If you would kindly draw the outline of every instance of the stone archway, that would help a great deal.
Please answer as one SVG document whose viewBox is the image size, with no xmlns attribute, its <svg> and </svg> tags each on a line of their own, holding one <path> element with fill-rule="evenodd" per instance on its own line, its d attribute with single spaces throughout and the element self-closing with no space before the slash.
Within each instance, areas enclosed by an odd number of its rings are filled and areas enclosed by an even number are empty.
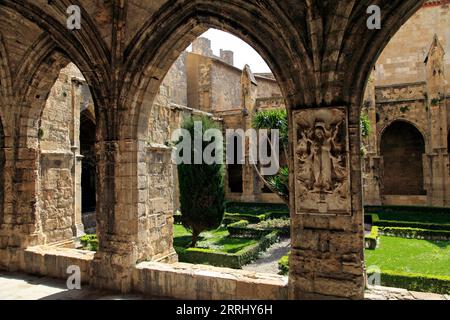
<svg viewBox="0 0 450 320">
<path fill-rule="evenodd" d="M 425 142 L 423 136 L 413 125 L 403 121 L 393 121 L 383 132 L 381 136 L 380 153 L 383 158 L 383 173 L 381 186 L 383 195 L 425 195 L 424 185 L 423 162 L 422 156 L 425 152 Z"/>
<path fill-rule="evenodd" d="M 65 1 L 56 0 L 41 5 L 3 0 L 0 9 L 16 12 L 19 17 L 8 23 L 25 29 L 31 24 L 36 25 L 81 68 L 92 88 L 96 107 L 97 130 L 99 233 L 100 249 L 94 261 L 93 285 L 128 291 L 133 286 L 133 267 L 142 260 L 163 258 L 171 244 L 153 246 L 151 239 L 159 239 L 159 230 L 151 214 L 154 207 L 148 196 L 147 163 L 145 157 L 149 110 L 164 75 L 184 47 L 209 26 L 233 33 L 252 45 L 268 63 L 280 84 L 287 103 L 290 127 L 290 168 L 296 168 L 290 179 L 292 234 L 289 286 L 290 298 L 341 297 L 357 299 L 363 297 L 364 283 L 362 209 L 360 159 L 359 108 L 369 74 L 379 54 L 395 32 L 422 4 L 424 0 L 324 1 L 293 1 L 228 0 L 219 1 L 197 0 L 169 0 L 160 5 L 152 2 L 99 2 L 82 8 L 86 24 L 79 32 L 66 32 Z M 339 180 L 330 179 L 330 171 L 325 169 L 326 182 L 315 186 L 321 191 L 332 191 L 342 196 L 343 202 L 336 196 L 331 209 L 325 205 L 303 207 L 296 200 L 311 196 L 308 182 L 299 183 L 304 165 L 295 154 L 303 138 L 302 131 L 317 130 L 316 141 L 322 148 L 322 155 L 315 155 L 316 164 L 331 161 L 321 131 L 336 133 L 340 146 L 335 151 L 344 170 L 339 172 Z M 368 5 L 380 5 L 383 13 L 382 29 L 369 31 L 366 24 Z M 16 164 L 25 166 L 28 157 L 35 161 L 37 154 L 26 148 L 17 151 Z M 17 181 L 33 189 L 33 170 L 23 171 L 17 175 Z M 22 126 L 32 129 L 35 118 L 21 117 Z M 26 211 L 36 198 L 25 197 Z M 156 206 L 160 211 L 169 210 L 163 206 Z M 30 86 L 40 89 L 36 81 Z M 22 148 L 28 144 L 17 141 Z M 21 247 L 32 242 L 22 241 Z M 27 48 L 34 48 L 31 40 Z M 24 97 L 26 90 L 17 95 Z"/>
</svg>

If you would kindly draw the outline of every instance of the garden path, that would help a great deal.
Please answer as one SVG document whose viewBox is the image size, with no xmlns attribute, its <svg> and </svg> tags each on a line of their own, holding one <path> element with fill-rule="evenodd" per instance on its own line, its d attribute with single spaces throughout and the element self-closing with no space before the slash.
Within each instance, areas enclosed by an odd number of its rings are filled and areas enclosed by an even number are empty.
<svg viewBox="0 0 450 320">
<path fill-rule="evenodd" d="M 283 239 L 279 242 L 276 243 L 267 249 L 265 252 L 261 253 L 258 259 L 247 265 L 243 266 L 243 270 L 253 271 L 261 273 L 273 273 L 278 274 L 278 260 L 282 257 L 289 253 L 290 249 L 290 240 L 289 238 Z"/>
</svg>

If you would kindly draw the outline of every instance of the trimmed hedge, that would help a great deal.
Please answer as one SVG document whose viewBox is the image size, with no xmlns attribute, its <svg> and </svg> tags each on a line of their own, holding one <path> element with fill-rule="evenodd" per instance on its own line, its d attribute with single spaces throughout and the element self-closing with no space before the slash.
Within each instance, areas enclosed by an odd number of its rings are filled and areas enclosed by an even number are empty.
<svg viewBox="0 0 450 320">
<path fill-rule="evenodd" d="M 439 231 L 443 230 L 450 231 L 450 224 L 427 223 L 421 222 L 400 221 L 392 220 L 381 220 L 377 214 L 365 214 L 365 222 L 370 223 L 376 226 L 381 227 L 390 227 L 407 228 L 411 228 L 431 230 L 439 230 Z"/>
<path fill-rule="evenodd" d="M 226 211 L 228 212 L 232 211 L 237 212 L 242 212 L 240 211 L 247 212 L 260 213 L 264 213 L 268 211 L 276 211 L 285 212 L 289 213 L 289 208 L 285 204 L 263 203 L 256 203 L 234 202 L 228 202 L 226 205 Z"/>
<path fill-rule="evenodd" d="M 378 241 L 379 237 L 378 227 L 374 226 L 372 226 L 370 235 L 365 235 L 365 248 L 368 249 L 372 250 L 376 249 L 378 245 Z"/>
<path fill-rule="evenodd" d="M 185 248 L 175 247 L 176 252 L 178 253 L 179 259 L 182 262 L 197 264 L 209 264 L 214 266 L 240 269 L 243 265 L 247 264 L 258 257 L 259 253 L 265 250 L 274 243 L 278 241 L 278 236 L 277 232 L 273 232 L 261 238 L 259 242 L 253 245 L 247 247 L 235 253 L 223 253 L 209 249 L 195 248 Z"/>
<path fill-rule="evenodd" d="M 441 294 L 450 294 L 450 277 L 446 276 L 434 276 L 422 274 L 417 274 L 395 271 L 382 270 L 381 275 L 381 285 L 384 286 L 402 288 L 413 291 L 427 292 L 431 292 Z M 372 272 L 368 272 L 368 277 L 374 273 Z"/>
<path fill-rule="evenodd" d="M 281 258 L 278 262 L 278 264 L 279 274 L 283 275 L 287 275 L 289 272 L 289 254 L 282 257 Z"/>
<path fill-rule="evenodd" d="M 250 214 L 234 213 L 229 213 L 227 212 L 224 217 L 222 224 L 228 225 L 232 223 L 237 222 L 241 220 L 246 220 L 251 223 L 258 223 L 268 218 L 265 214 L 254 215 Z"/>
<path fill-rule="evenodd" d="M 259 238 L 264 236 L 276 230 L 280 236 L 290 236 L 290 225 L 286 226 L 275 226 L 263 227 L 259 225 L 269 223 L 277 220 L 266 220 L 261 222 L 257 224 L 249 224 L 249 222 L 245 220 L 239 221 L 228 225 L 227 229 L 231 237 L 248 238 Z"/>
<path fill-rule="evenodd" d="M 415 228 L 386 227 L 380 227 L 380 231 L 384 234 L 382 235 L 399 237 L 406 238 L 422 239 L 429 240 L 450 240 L 450 231 L 444 230 L 431 230 Z"/>
<path fill-rule="evenodd" d="M 365 206 L 364 208 L 365 212 L 372 213 L 385 212 L 402 213 L 400 212 L 409 213 L 414 213 L 419 212 L 424 214 L 429 213 L 431 214 L 436 213 L 450 214 L 450 208 L 440 207 L 415 206 Z"/>
</svg>

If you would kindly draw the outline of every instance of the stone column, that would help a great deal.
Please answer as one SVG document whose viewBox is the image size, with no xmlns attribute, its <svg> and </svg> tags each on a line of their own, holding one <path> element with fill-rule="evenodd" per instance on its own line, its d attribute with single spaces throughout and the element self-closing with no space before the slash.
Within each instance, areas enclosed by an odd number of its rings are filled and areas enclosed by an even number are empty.
<svg viewBox="0 0 450 320">
<path fill-rule="evenodd" d="M 290 194 L 291 220 L 291 237 L 292 249 L 290 257 L 289 286 L 289 299 L 337 298 L 360 299 L 364 296 L 365 279 L 364 274 L 364 237 L 362 207 L 360 147 L 359 109 L 355 107 L 351 108 L 352 114 L 348 113 L 349 107 L 325 107 L 321 108 L 294 110 L 291 117 L 290 137 L 293 142 L 293 158 L 290 164 L 291 171 Z"/>
<path fill-rule="evenodd" d="M 363 180 L 364 196 L 364 204 L 369 205 L 381 205 L 380 182 L 380 157 L 378 151 L 378 137 L 377 132 L 376 109 L 376 101 L 375 78 L 374 72 L 372 72 L 367 85 L 365 96 L 363 109 L 367 114 L 368 119 L 370 123 L 371 131 L 369 135 L 364 142 L 366 146 L 366 154 L 364 160 L 364 170 L 363 174 L 364 178 Z"/>
<path fill-rule="evenodd" d="M 170 162 L 170 154 L 165 146 L 154 147 L 151 151 L 146 141 L 128 139 L 119 141 L 105 141 L 97 143 L 96 149 L 97 153 L 98 182 L 97 197 L 97 232 L 99 240 L 99 249 L 94 258 L 92 271 L 91 284 L 96 287 L 117 290 L 128 292 L 132 289 L 133 269 L 136 264 L 143 261 L 172 261 L 176 260 L 172 244 L 173 210 L 172 196 L 173 188 L 172 166 Z"/>
<path fill-rule="evenodd" d="M 243 111 L 242 126 L 244 132 L 252 128 L 253 117 L 254 113 L 256 97 L 256 81 L 250 68 L 247 64 L 242 71 L 241 80 L 241 103 Z M 247 202 L 251 202 L 255 201 L 256 190 L 257 186 L 257 180 L 255 170 L 253 164 L 250 163 L 250 137 L 246 136 L 245 141 L 245 164 L 242 169 L 243 185 L 242 201 Z M 256 143 L 258 141 L 252 141 L 252 143 Z"/>
<path fill-rule="evenodd" d="M 448 186 L 448 168 L 446 167 L 447 153 L 446 137 L 448 131 L 447 124 L 447 112 L 445 104 L 445 90 L 444 61 L 445 51 L 436 34 L 435 36 L 425 62 L 427 77 L 428 110 L 430 138 L 430 144 L 428 158 L 428 164 L 430 171 L 430 187 L 428 197 L 429 205 L 436 206 L 445 206 L 446 189 Z"/>
<path fill-rule="evenodd" d="M 83 83 L 81 79 L 72 78 L 71 97 L 72 95 L 72 127 L 70 133 L 71 149 L 73 156 L 72 176 L 73 180 L 73 211 L 74 209 L 72 230 L 75 237 L 78 237 L 84 234 L 84 226 L 82 222 L 82 191 L 81 187 L 82 161 L 83 157 L 80 153 L 80 146 L 79 135 L 83 133 L 80 132 L 80 108 L 82 91 L 80 90 Z"/>
</svg>

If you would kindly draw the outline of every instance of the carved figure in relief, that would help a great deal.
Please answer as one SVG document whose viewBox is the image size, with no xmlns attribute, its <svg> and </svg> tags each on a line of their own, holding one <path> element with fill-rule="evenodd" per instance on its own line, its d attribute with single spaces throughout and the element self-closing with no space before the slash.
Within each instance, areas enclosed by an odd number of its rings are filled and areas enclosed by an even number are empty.
<svg viewBox="0 0 450 320">
<path fill-rule="evenodd" d="M 343 156 L 340 153 L 343 146 L 338 143 L 337 136 L 339 131 L 340 123 L 329 129 L 323 121 L 316 121 L 313 129 L 300 130 L 296 152 L 300 166 L 298 167 L 297 178 L 305 184 L 306 188 L 315 192 L 319 193 L 323 192 L 327 193 L 331 193 L 345 177 L 346 173 Z"/>
</svg>

